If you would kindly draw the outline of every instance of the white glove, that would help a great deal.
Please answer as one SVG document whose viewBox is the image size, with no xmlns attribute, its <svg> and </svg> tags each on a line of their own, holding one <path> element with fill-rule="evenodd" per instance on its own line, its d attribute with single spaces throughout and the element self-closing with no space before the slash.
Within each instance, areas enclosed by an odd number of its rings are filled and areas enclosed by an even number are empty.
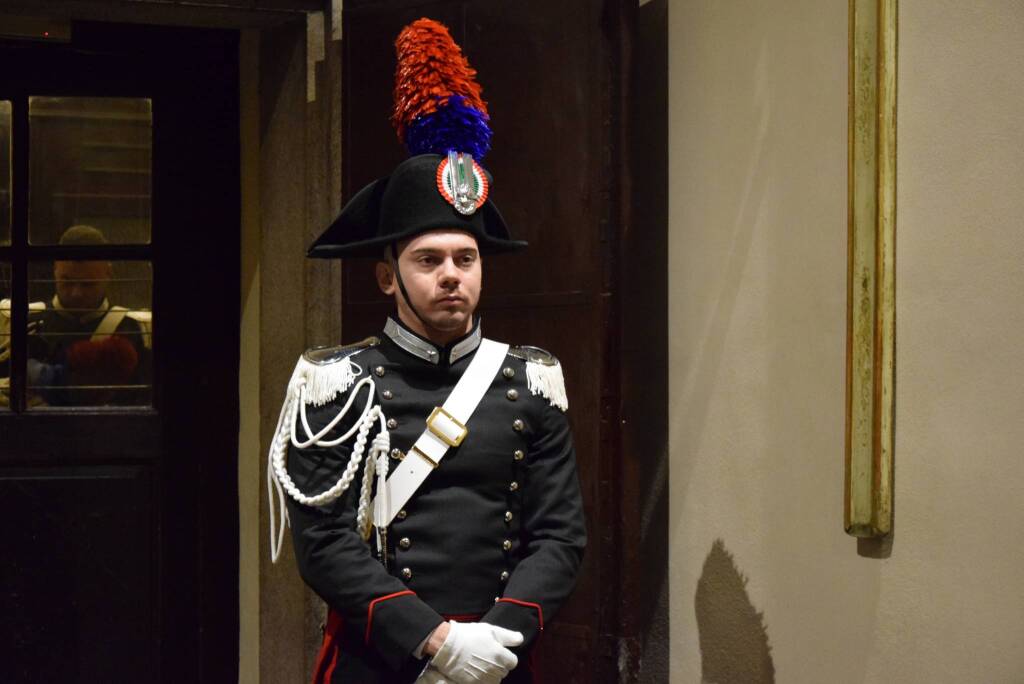
<svg viewBox="0 0 1024 684">
<path fill-rule="evenodd" d="M 434 667 L 428 664 L 423 671 L 415 681 L 415 684 L 449 684 L 448 680 Z"/>
<path fill-rule="evenodd" d="M 517 658 L 507 647 L 523 644 L 523 637 L 521 633 L 485 623 L 463 623 L 449 621 L 450 631 L 444 643 L 430 661 L 430 665 L 455 684 L 498 684 L 519 663 Z"/>
</svg>

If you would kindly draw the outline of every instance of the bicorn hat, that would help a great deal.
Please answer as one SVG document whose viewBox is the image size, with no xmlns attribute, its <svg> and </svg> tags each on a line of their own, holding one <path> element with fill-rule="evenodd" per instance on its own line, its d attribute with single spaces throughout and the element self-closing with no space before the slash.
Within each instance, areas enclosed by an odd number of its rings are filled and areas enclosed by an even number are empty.
<svg viewBox="0 0 1024 684">
<path fill-rule="evenodd" d="M 424 17 L 404 28 L 396 41 L 397 62 L 392 123 L 412 157 L 399 164 L 390 175 L 374 181 L 356 193 L 309 249 L 309 258 L 380 257 L 388 245 L 429 230 L 442 229 L 464 230 L 474 235 L 484 255 L 523 249 L 528 243 L 512 239 L 506 223 L 490 197 L 493 178 L 479 163 L 490 148 L 489 116 L 472 68 L 444 25 Z"/>
</svg>

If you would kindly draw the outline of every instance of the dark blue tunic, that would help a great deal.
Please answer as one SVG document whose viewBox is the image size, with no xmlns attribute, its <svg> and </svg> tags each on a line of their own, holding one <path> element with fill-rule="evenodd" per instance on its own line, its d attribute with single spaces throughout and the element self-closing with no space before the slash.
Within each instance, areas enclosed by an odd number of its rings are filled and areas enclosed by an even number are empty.
<svg viewBox="0 0 1024 684">
<path fill-rule="evenodd" d="M 425 664 L 412 653 L 443 619 L 454 616 L 480 620 L 524 633 L 525 645 L 515 650 L 521 663 L 505 682 L 531 682 L 526 664 L 530 647 L 573 588 L 587 539 L 570 430 L 565 413 L 543 396 L 530 394 L 525 356 L 513 347 L 467 425 L 469 432 L 460 447 L 450 449 L 438 468 L 433 471 L 387 530 L 386 565 L 354 529 L 361 480 L 357 478 L 342 497 L 328 507 L 312 508 L 288 500 L 294 545 L 302 578 L 324 599 L 335 614 L 333 623 L 345 625 L 336 636 L 339 652 L 324 654 L 332 663 L 330 682 L 413 682 Z M 433 408 L 443 404 L 475 353 L 480 329 L 442 349 L 402 328 L 401 336 L 382 335 L 377 344 L 356 350 L 348 359 L 376 381 L 376 399 L 389 421 L 394 465 L 419 437 Z M 291 477 L 302 491 L 310 495 L 326 490 L 337 480 L 351 454 L 351 440 L 334 448 L 289 449 L 288 466 Z M 324 407 L 306 407 L 313 431 L 329 423 L 349 396 L 346 392 Z M 354 423 L 365 400 L 360 396 L 347 416 L 325 440 L 340 435 Z"/>
</svg>

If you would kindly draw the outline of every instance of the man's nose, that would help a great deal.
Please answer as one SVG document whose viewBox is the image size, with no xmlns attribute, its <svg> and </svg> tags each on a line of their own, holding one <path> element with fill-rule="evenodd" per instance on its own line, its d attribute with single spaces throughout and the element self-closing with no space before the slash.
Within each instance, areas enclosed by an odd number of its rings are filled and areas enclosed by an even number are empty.
<svg viewBox="0 0 1024 684">
<path fill-rule="evenodd" d="M 442 266 L 441 279 L 442 283 L 447 284 L 458 284 L 460 277 L 459 271 L 452 258 L 446 258 L 443 262 Z"/>
</svg>

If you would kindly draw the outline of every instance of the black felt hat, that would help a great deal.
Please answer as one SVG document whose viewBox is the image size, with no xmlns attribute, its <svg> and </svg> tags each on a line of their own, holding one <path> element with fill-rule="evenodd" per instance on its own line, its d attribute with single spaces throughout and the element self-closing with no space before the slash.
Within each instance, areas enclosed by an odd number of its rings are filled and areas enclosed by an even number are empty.
<svg viewBox="0 0 1024 684">
<path fill-rule="evenodd" d="M 512 239 L 505 221 L 492 201 L 488 198 L 471 214 L 462 214 L 445 195 L 439 181 L 441 168 L 449 159 L 437 154 L 423 154 L 409 158 L 398 166 L 391 175 L 373 182 L 362 189 L 347 203 L 337 217 L 309 248 L 307 255 L 312 258 L 380 257 L 387 245 L 430 230 L 452 229 L 468 231 L 476 238 L 481 254 L 491 254 L 525 249 L 527 242 Z M 476 164 L 490 185 L 490 175 Z"/>
<path fill-rule="evenodd" d="M 481 253 L 490 254 L 524 249 L 528 243 L 512 239 L 505 221 L 489 197 L 492 177 L 479 163 L 491 147 L 490 117 L 472 68 L 445 26 L 429 18 L 422 18 L 404 27 L 395 42 L 397 61 L 392 120 L 396 133 L 411 155 L 388 176 L 375 181 L 358 192 L 307 251 L 312 258 L 381 257 L 385 246 L 430 230 L 447 229 L 465 230 L 475 236 Z"/>
</svg>

